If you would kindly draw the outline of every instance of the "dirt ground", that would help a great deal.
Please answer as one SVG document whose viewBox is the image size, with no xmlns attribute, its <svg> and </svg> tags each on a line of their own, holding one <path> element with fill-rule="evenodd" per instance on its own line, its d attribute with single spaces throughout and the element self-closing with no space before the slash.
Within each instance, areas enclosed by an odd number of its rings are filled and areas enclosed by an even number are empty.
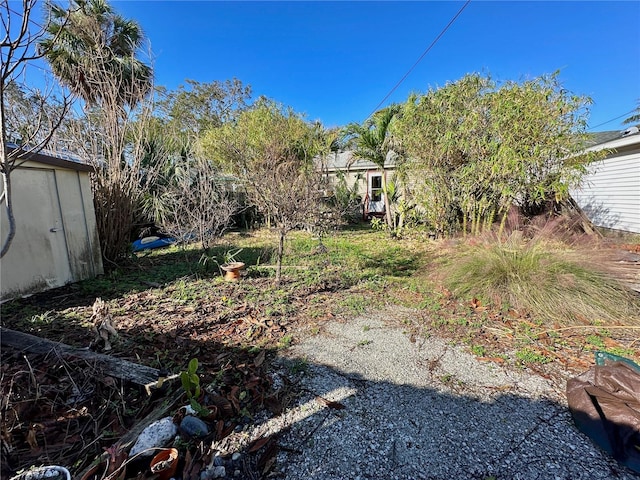
<svg viewBox="0 0 640 480">
<path fill-rule="evenodd" d="M 238 284 L 189 279 L 174 272 L 165 277 L 161 270 L 153 280 L 133 273 L 128 284 L 99 283 L 67 286 L 2 306 L 2 326 L 81 348 L 101 351 L 104 346 L 92 333 L 92 306 L 99 295 L 108 302 L 118 336 L 109 355 L 158 369 L 165 376 L 183 371 L 191 358 L 199 359 L 198 375 L 204 391 L 199 403 L 209 408 L 210 434 L 204 438 L 182 438 L 179 469 L 184 479 L 196 479 L 224 451 L 222 458 L 228 478 L 258 478 L 269 475 L 290 477 L 280 468 L 288 445 L 279 439 L 287 430 L 263 434 L 253 429 L 258 419 L 277 417 L 305 397 L 304 385 L 295 376 L 307 368 L 321 368 L 323 362 L 304 351 L 286 369 L 288 373 L 280 375 L 280 354 L 316 339 L 331 338 L 329 325 L 362 317 L 361 304 L 371 303 L 371 292 L 341 283 L 339 274 L 315 285 L 293 282 L 284 290 L 271 293 L 268 302 L 259 293 L 272 292 L 272 279 L 258 275 L 246 278 L 244 291 Z M 4 346 L 1 351 L 0 406 L 2 424 L 1 479 L 7 479 L 32 465 L 64 465 L 77 477 L 99 458 L 111 460 L 111 469 L 124 464 L 127 478 L 152 478 L 147 462 L 127 462 L 120 441 L 138 427 L 150 422 L 160 410 L 180 421 L 179 407 L 189 403 L 178 378 L 168 382 L 149 395 L 140 387 L 114 377 L 96 363 L 52 352 L 35 355 Z M 443 291 L 439 298 L 404 316 L 395 329 L 405 335 L 409 345 L 417 345 L 432 337 L 464 347 L 477 365 L 522 369 L 553 385 L 557 393 L 567 375 L 584 371 L 593 364 L 593 350 L 601 347 L 636 353 L 634 360 L 639 361 L 637 330 L 611 329 L 606 336 L 571 330 L 533 338 L 523 357 L 517 357 L 516 344 L 524 329 L 537 327 L 509 312 L 492 311 L 479 303 L 461 304 Z M 395 299 L 413 304 L 423 301 L 416 292 L 399 290 Z M 455 394 L 460 385 L 445 371 L 437 380 Z M 384 290 L 373 300 L 374 310 L 400 308 L 386 303 Z M 351 345 L 357 353 L 372 347 L 363 336 L 362 345 Z M 246 284 L 255 297 L 248 299 Z M 384 336 L 374 341 L 378 347 Z M 88 478 L 103 478 L 102 473 Z"/>
</svg>

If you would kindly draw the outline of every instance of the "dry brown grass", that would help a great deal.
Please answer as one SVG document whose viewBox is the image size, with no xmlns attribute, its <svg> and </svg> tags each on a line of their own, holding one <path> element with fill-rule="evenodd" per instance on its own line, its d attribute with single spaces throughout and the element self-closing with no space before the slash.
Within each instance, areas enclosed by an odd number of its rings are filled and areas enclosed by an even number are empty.
<svg viewBox="0 0 640 480">
<path fill-rule="evenodd" d="M 534 319 L 541 322 L 563 326 L 601 324 L 640 326 L 640 297 L 614 278 L 615 268 L 609 264 L 606 256 L 593 249 L 571 249 L 561 243 L 538 236 L 527 240 L 518 232 L 514 232 L 504 241 L 491 241 L 483 240 L 471 245 L 465 244 L 459 248 L 455 258 L 444 268 L 446 285 L 457 295 L 464 297 L 477 297 L 496 306 L 529 312 Z"/>
</svg>

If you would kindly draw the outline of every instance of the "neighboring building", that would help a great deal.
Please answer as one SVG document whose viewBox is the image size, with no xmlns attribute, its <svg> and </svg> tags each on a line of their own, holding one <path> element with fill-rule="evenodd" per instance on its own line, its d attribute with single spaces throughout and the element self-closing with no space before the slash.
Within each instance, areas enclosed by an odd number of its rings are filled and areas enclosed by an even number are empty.
<svg viewBox="0 0 640 480">
<path fill-rule="evenodd" d="M 40 153 L 31 155 L 11 173 L 12 196 L 16 226 L 16 233 L 9 251 L 0 261 L 0 299 L 6 299 L 25 294 L 37 292 L 93 277 L 104 272 L 89 175 L 93 168 L 89 165 Z M 0 224 L 3 241 L 8 230 L 6 210 L 2 209 Z M 4 194 L 2 185 L 0 185 L 0 196 Z"/>
<path fill-rule="evenodd" d="M 594 136 L 594 145 L 590 146 L 586 151 L 595 151 L 606 150 L 610 152 L 605 159 L 595 162 L 588 167 L 589 174 L 584 177 L 582 187 L 570 193 L 594 225 L 601 227 L 635 233 L 640 233 L 640 133 L 637 127 L 633 127 L 623 132 L 600 132 Z"/>
<path fill-rule="evenodd" d="M 329 184 L 335 185 L 338 179 L 338 172 L 342 172 L 349 187 L 357 183 L 359 195 L 362 199 L 362 209 L 364 217 L 375 216 L 383 216 L 385 212 L 384 194 L 382 188 L 382 177 L 383 173 L 377 165 L 369 161 L 355 158 L 352 151 L 330 153 L 326 158 L 323 169 L 328 178 Z M 393 158 L 389 158 L 385 164 L 385 171 L 389 181 L 390 175 L 395 169 Z"/>
</svg>

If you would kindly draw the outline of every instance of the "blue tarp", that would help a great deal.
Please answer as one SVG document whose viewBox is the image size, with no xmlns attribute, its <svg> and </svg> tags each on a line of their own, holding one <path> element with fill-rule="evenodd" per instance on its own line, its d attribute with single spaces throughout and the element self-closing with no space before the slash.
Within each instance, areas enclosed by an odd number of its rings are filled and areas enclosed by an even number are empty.
<svg viewBox="0 0 640 480">
<path fill-rule="evenodd" d="M 132 251 L 135 252 L 149 249 L 153 249 L 167 246 L 172 244 L 176 242 L 176 239 L 171 237 L 146 237 L 135 241 L 132 245 Z"/>
</svg>

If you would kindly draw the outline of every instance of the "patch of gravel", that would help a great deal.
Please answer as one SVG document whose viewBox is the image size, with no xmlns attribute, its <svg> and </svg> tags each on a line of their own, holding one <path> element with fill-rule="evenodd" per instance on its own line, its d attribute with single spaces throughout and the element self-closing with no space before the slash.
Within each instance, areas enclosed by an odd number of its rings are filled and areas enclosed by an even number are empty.
<svg viewBox="0 0 640 480">
<path fill-rule="evenodd" d="M 434 337 L 413 343 L 398 325 L 398 315 L 411 315 L 410 311 L 396 311 L 366 315 L 344 323 L 336 321 L 328 325 L 323 333 L 306 339 L 279 360 L 281 374 L 294 377 L 301 394 L 283 414 L 259 423 L 251 433 L 251 437 L 279 433 L 281 450 L 272 476 L 291 480 L 314 479 L 528 479 L 631 479 L 639 477 L 603 453 L 574 427 L 562 393 L 550 382 L 538 376 L 481 362 L 471 355 Z M 342 403 L 344 409 L 330 408 L 319 398 Z"/>
</svg>

